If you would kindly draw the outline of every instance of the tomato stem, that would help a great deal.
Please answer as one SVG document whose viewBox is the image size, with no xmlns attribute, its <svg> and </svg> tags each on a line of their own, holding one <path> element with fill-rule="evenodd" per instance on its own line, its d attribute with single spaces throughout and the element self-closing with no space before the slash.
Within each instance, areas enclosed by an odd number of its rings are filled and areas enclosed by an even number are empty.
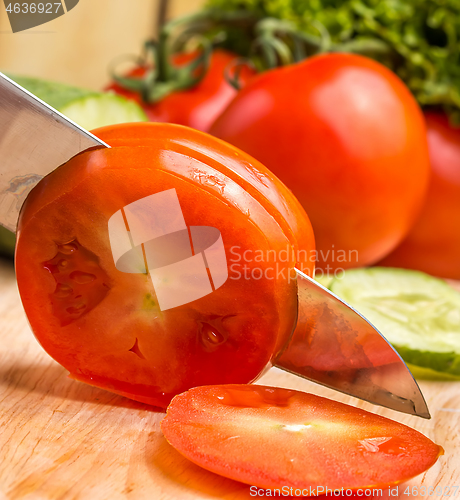
<svg viewBox="0 0 460 500">
<path fill-rule="evenodd" d="M 209 66 L 213 48 L 215 44 L 221 42 L 225 37 L 222 27 L 240 23 L 251 26 L 255 24 L 256 18 L 253 14 L 246 11 L 239 11 L 229 12 L 218 9 L 211 9 L 174 19 L 162 26 L 158 36 L 158 40 L 148 40 L 144 46 L 144 56 L 141 64 L 146 70 L 143 78 L 118 75 L 114 69 L 111 73 L 113 80 L 126 89 L 138 92 L 146 103 L 156 103 L 172 92 L 183 90 L 197 85 L 206 74 Z M 179 66 L 173 63 L 173 57 L 177 51 L 177 44 L 180 50 L 193 38 L 197 46 L 197 55 L 189 63 Z M 206 35 L 202 33 L 211 33 Z"/>
</svg>

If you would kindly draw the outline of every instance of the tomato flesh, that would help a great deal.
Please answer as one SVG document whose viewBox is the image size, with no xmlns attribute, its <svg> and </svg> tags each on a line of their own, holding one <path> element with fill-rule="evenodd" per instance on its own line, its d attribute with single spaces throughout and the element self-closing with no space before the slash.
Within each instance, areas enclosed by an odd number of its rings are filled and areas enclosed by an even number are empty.
<svg viewBox="0 0 460 500">
<path fill-rule="evenodd" d="M 443 452 L 442 448 L 420 433 L 404 425 L 366 411 L 317 396 L 292 390 L 261 386 L 228 385 L 198 387 L 175 397 L 168 408 L 167 415 L 160 425 L 169 443 L 190 460 L 209 470 L 238 481 L 266 488 L 279 488 L 283 486 L 304 489 L 323 487 L 338 489 L 374 488 L 398 484 L 427 470 Z"/>
<path fill-rule="evenodd" d="M 292 259 L 278 264 L 282 273 L 274 279 L 268 271 L 273 264 L 269 261 L 247 263 L 250 272 L 257 268 L 258 273 L 241 278 L 232 270 L 230 257 L 236 247 L 239 253 L 260 250 L 277 254 L 297 242 L 294 228 L 285 231 L 279 221 L 283 220 L 286 228 L 291 227 L 272 203 L 263 196 L 252 179 L 252 192 L 246 192 L 243 180 L 225 175 L 225 165 L 237 151 L 205 134 L 175 125 L 148 123 L 134 129 L 138 139 L 145 136 L 145 146 L 140 146 L 113 140 L 112 148 L 85 152 L 75 157 L 42 180 L 30 194 L 21 213 L 16 254 L 16 267 L 19 290 L 32 329 L 44 349 L 70 372 L 72 377 L 152 405 L 165 407 L 174 395 L 196 385 L 252 381 L 267 368 L 286 342 L 295 324 L 297 287 L 290 273 L 295 263 Z M 220 230 L 229 268 L 228 278 L 223 285 L 204 297 L 171 309 L 161 310 L 151 278 L 143 269 L 132 273 L 122 272 L 116 268 L 109 238 L 108 221 L 117 212 L 133 202 L 170 189 L 175 190 L 188 227 L 205 226 Z M 97 131 L 103 140 L 128 131 L 131 125 Z M 292 215 L 300 227 L 310 225 L 301 207 Z M 221 162 L 206 161 L 206 148 L 220 152 Z M 299 239 L 313 247 L 311 230 Z M 186 153 L 174 140 L 189 141 Z M 250 160 L 244 154 L 240 160 L 244 166 Z"/>
<path fill-rule="evenodd" d="M 79 244 L 76 239 L 70 242 L 58 245 L 56 254 L 53 259 L 43 263 L 44 268 L 52 274 L 56 282 L 56 288 L 50 296 L 54 315 L 58 317 L 62 326 L 66 326 L 94 308 L 102 301 L 110 288 L 108 276 L 100 266 L 97 257 Z"/>
</svg>

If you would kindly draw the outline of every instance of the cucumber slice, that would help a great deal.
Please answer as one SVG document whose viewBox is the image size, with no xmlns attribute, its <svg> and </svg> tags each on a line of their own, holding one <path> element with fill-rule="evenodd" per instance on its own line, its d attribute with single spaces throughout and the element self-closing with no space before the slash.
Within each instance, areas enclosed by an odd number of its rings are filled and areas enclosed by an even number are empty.
<svg viewBox="0 0 460 500">
<path fill-rule="evenodd" d="M 416 379 L 420 380 L 443 381 L 460 381 L 460 376 L 456 375 L 452 375 L 436 371 L 429 368 L 425 368 L 410 364 L 411 363 L 406 363 L 411 372 Z"/>
<path fill-rule="evenodd" d="M 103 126 L 130 122 L 147 121 L 147 116 L 141 107 L 136 103 L 123 97 L 110 92 L 98 92 L 34 78 L 9 75 L 10 78 L 87 130 L 91 130 Z M 0 226 L 0 254 L 10 256 L 14 255 L 15 238 L 14 234 Z"/>
<path fill-rule="evenodd" d="M 68 104 L 59 109 L 63 114 L 84 128 L 90 130 L 104 126 L 131 122 L 147 121 L 147 117 L 142 109 L 138 104 L 121 96 L 109 92 L 91 96 L 83 97 Z"/>
<path fill-rule="evenodd" d="M 460 294 L 445 282 L 418 271 L 374 267 L 376 268 L 349 270 L 339 279 L 334 279 L 329 286 L 331 291 L 352 305 L 375 325 L 395 348 L 406 362 L 423 370 L 417 372 L 420 378 L 438 378 L 442 375 L 444 380 L 460 378 Z"/>
<path fill-rule="evenodd" d="M 330 275 L 324 274 L 315 274 L 314 280 L 326 288 L 330 288 L 329 287 L 334 279 L 334 277 Z"/>
<path fill-rule="evenodd" d="M 141 107 L 133 101 L 111 92 L 99 92 L 75 87 L 55 82 L 51 82 L 34 78 L 9 75 L 10 78 L 81 126 L 89 130 L 103 126 L 130 122 L 147 121 L 147 116 Z"/>
</svg>

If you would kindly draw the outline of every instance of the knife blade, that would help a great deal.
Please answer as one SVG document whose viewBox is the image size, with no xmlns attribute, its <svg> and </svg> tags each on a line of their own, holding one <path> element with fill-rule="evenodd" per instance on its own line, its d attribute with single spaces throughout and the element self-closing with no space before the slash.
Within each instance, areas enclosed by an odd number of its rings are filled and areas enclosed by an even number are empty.
<svg viewBox="0 0 460 500">
<path fill-rule="evenodd" d="M 0 74 L 0 156 L 1 160 L 0 177 L 0 224 L 15 233 L 20 210 L 29 192 L 42 178 L 80 152 L 95 147 L 110 147 L 95 136 L 79 126 L 1 73 Z"/>
<path fill-rule="evenodd" d="M 298 317 L 297 325 L 289 342 L 274 364 L 278 367 L 345 393 L 379 405 L 430 419 L 429 412 L 420 389 L 402 359 L 374 326 L 350 306 L 297 269 Z M 15 233 L 21 207 L 29 192 L 45 176 L 77 154 L 88 149 L 109 146 L 21 87 L 0 72 L 0 224 Z"/>
<path fill-rule="evenodd" d="M 274 364 L 282 369 L 360 399 L 405 413 L 417 415 L 424 418 L 430 418 L 428 408 L 418 385 L 401 357 L 379 331 L 363 316 L 351 306 L 305 274 L 296 269 L 298 289 L 298 316 L 296 328 L 289 342 Z"/>
</svg>

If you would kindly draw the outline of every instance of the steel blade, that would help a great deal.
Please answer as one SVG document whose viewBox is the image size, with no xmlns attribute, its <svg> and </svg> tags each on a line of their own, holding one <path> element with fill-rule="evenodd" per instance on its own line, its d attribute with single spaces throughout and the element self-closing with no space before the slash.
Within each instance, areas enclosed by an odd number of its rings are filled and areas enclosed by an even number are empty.
<svg viewBox="0 0 460 500">
<path fill-rule="evenodd" d="M 430 418 L 428 408 L 418 385 L 403 360 L 378 330 L 356 310 L 315 281 L 296 269 L 297 273 L 299 310 L 297 326 L 286 348 L 275 362 L 275 366 L 326 386 L 367 401 L 405 413 L 417 415 L 424 418 Z"/>
<path fill-rule="evenodd" d="M 80 152 L 93 147 L 109 147 L 105 143 L 70 120 L 1 73 L 0 74 L 0 224 L 15 233 L 20 210 L 29 192 L 43 177 Z"/>
</svg>

